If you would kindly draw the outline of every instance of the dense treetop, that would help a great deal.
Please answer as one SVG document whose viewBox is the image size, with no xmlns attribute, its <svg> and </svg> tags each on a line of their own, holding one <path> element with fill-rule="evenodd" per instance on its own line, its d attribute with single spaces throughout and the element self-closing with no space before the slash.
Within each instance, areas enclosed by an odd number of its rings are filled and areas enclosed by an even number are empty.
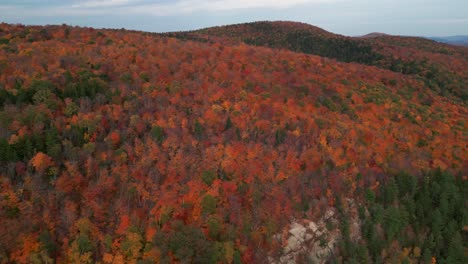
<svg viewBox="0 0 468 264">
<path fill-rule="evenodd" d="M 373 41 L 336 37 L 316 28 L 312 30 L 321 40 L 320 52 L 331 52 L 327 47 L 330 43 L 345 47 L 349 58 L 291 49 L 270 49 L 284 42 L 300 47 L 307 42 L 297 36 L 309 37 L 310 27 L 302 24 L 296 32 L 288 27 L 297 27 L 282 21 L 278 33 L 290 32 L 298 42 L 288 41 L 265 45 L 266 33 L 251 41 L 259 47 L 216 38 L 205 41 L 191 41 L 177 33 L 176 37 L 121 30 L 100 30 L 62 25 L 42 27 L 0 24 L 0 238 L 0 262 L 35 263 L 152 263 L 156 261 L 191 263 L 247 263 L 263 261 L 282 245 L 273 239 L 294 218 L 318 218 L 325 208 L 336 206 L 341 196 L 363 201 L 364 189 L 380 194 L 379 188 L 403 170 L 417 179 L 438 168 L 458 179 L 467 175 L 467 109 L 464 103 L 467 70 L 466 50 L 448 47 L 448 53 L 436 54 L 417 47 L 415 56 L 407 54 L 403 44 L 390 55 L 407 64 L 409 58 L 428 59 L 421 72 L 407 73 L 384 66 L 374 67 L 376 61 L 387 60 L 382 55 L 394 46 L 373 47 Z M 389 225 L 389 243 L 366 254 L 375 261 L 404 226 Z M 451 255 L 431 244 L 426 255 L 448 259 Z M 203 34 L 225 37 L 220 28 L 204 30 Z M 436 77 L 430 77 L 425 65 L 435 65 Z M 254 29 L 271 30 L 272 24 L 259 23 Z M 460 205 L 459 189 L 454 189 L 452 199 Z M 250 29 L 250 24 L 232 27 L 233 31 Z M 465 220 L 456 219 L 454 230 Z M 448 213 L 457 214 L 456 208 L 445 209 Z M 378 224 L 373 222 L 367 226 L 373 230 Z M 423 199 L 411 192 L 411 199 Z M 444 73 L 445 83 L 437 80 Z M 369 202 L 366 207 L 378 206 Z"/>
</svg>

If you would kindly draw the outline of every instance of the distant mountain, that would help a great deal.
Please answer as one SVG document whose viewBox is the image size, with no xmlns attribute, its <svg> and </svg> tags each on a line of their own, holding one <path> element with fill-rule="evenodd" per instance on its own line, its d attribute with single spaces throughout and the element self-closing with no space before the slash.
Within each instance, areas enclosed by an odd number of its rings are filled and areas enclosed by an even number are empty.
<svg viewBox="0 0 468 264">
<path fill-rule="evenodd" d="M 430 39 L 438 42 L 455 45 L 464 46 L 468 46 L 468 36 L 466 35 L 464 36 L 457 36 L 439 37 L 427 37 Z"/>
<path fill-rule="evenodd" d="M 374 33 L 370 33 L 363 36 L 360 36 L 360 38 L 373 38 L 378 37 L 389 36 L 388 34 L 377 32 L 372 32 Z"/>
<path fill-rule="evenodd" d="M 224 43 L 238 44 L 240 42 L 251 45 L 282 49 L 286 49 L 297 52 L 322 56 L 335 59 L 346 62 L 355 62 L 367 64 L 372 64 L 373 61 L 378 60 L 380 56 L 372 52 L 371 46 L 363 41 L 332 33 L 317 27 L 303 23 L 284 21 L 262 21 L 256 22 L 223 26 L 207 28 L 194 31 L 167 33 L 166 35 L 172 36 L 181 39 L 186 39 L 202 41 L 220 41 Z"/>
<path fill-rule="evenodd" d="M 359 37 L 350 37 L 332 33 L 312 25 L 303 23 L 284 21 L 262 21 L 256 22 L 214 27 L 192 31 L 165 33 L 160 35 L 186 40 L 214 43 L 221 43 L 225 45 L 236 45 L 243 43 L 250 45 L 267 47 L 277 49 L 285 49 L 300 53 L 311 54 L 338 60 L 342 62 L 351 62 L 374 66 L 407 75 L 416 75 L 426 82 L 426 86 L 440 94 L 450 97 L 464 100 L 468 99 L 468 94 L 465 88 L 465 84 L 468 77 L 464 70 L 460 68 L 468 59 L 468 49 L 454 46 L 419 37 L 395 36 L 379 33 L 372 33 Z"/>
</svg>

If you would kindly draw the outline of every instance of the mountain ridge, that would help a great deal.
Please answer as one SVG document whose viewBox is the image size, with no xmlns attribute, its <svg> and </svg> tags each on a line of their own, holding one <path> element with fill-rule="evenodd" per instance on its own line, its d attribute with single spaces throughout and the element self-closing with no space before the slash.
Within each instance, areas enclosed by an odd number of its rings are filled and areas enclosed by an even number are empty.
<svg viewBox="0 0 468 264">
<path fill-rule="evenodd" d="M 463 46 L 468 46 L 468 35 L 457 35 L 453 36 L 437 37 L 426 37 L 432 40 L 448 44 Z"/>
<path fill-rule="evenodd" d="M 373 38 L 377 37 L 390 36 L 390 34 L 383 33 L 377 32 L 371 32 L 373 33 L 369 33 L 361 36 L 357 36 L 357 38 Z"/>
<path fill-rule="evenodd" d="M 214 27 L 185 32 L 179 32 L 165 33 L 160 35 L 178 38 L 184 40 L 189 40 L 236 45 L 241 43 L 272 48 L 287 49 L 291 51 L 317 55 L 334 59 L 345 62 L 354 62 L 378 67 L 406 74 L 419 76 L 425 80 L 428 87 L 454 99 L 464 101 L 468 100 L 468 93 L 463 84 L 468 78 L 468 73 L 462 69 L 468 60 L 468 48 L 444 44 L 420 37 L 383 35 L 379 34 L 364 38 L 349 37 L 332 33 L 317 27 L 305 23 L 282 21 L 261 21 Z M 452 61 L 457 59 L 457 63 L 447 63 Z M 433 57 L 429 61 L 427 57 Z M 455 54 L 459 56 L 451 56 Z"/>
</svg>

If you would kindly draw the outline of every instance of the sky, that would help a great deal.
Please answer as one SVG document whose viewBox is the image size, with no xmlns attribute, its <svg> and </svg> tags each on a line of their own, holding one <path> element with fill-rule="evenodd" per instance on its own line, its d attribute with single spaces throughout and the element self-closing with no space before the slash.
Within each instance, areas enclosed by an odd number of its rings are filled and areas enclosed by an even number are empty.
<svg viewBox="0 0 468 264">
<path fill-rule="evenodd" d="M 283 20 L 303 22 L 314 25 L 335 33 L 351 36 L 358 36 L 373 32 L 379 32 L 396 35 L 435 36 L 468 35 L 468 0 L 463 0 L 0 0 L 0 22 L 15 23 L 30 25 L 63 24 L 101 28 L 122 28 L 155 32 L 179 31 L 190 30 L 214 26 L 266 20 Z"/>
</svg>

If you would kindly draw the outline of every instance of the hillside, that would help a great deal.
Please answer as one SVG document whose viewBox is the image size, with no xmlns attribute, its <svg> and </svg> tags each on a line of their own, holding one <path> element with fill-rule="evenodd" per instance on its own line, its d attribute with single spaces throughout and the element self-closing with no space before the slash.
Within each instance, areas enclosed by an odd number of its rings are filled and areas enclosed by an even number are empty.
<svg viewBox="0 0 468 264">
<path fill-rule="evenodd" d="M 164 35 L 178 38 L 180 39 L 203 40 L 207 41 L 212 40 L 219 42 L 237 44 L 241 42 L 251 45 L 291 50 L 308 54 L 313 54 L 336 59 L 347 62 L 370 63 L 379 59 L 378 55 L 372 52 L 371 47 L 364 42 L 343 36 L 331 33 L 317 27 L 302 23 L 280 21 L 274 22 L 264 21 L 209 28 L 188 32 L 183 32 L 165 33 Z"/>
<path fill-rule="evenodd" d="M 334 34 L 307 24 L 292 22 L 274 22 L 264 21 L 203 29 L 189 32 L 177 32 L 163 34 L 181 39 L 188 39 L 205 42 L 209 41 L 218 42 L 225 44 L 242 42 L 246 44 L 274 48 L 287 49 L 292 51 L 332 58 L 344 62 L 354 62 L 374 66 L 409 75 L 414 75 L 424 80 L 426 86 L 439 94 L 450 98 L 454 100 L 466 102 L 468 98 L 468 92 L 465 85 L 468 81 L 468 72 L 466 68 L 468 61 L 468 48 L 451 46 L 422 38 L 412 37 L 404 37 L 376 34 L 366 38 L 361 37 L 353 38 Z"/>
<path fill-rule="evenodd" d="M 374 57 L 374 44 L 334 35 L 307 25 L 280 23 L 275 49 L 248 45 L 237 39 L 237 25 L 226 31 L 224 27 L 189 33 L 160 34 L 63 26 L 42 27 L 0 24 L 0 263 L 276 263 L 290 258 L 299 264 L 311 259 L 341 263 L 418 262 L 463 263 L 466 259 L 462 227 L 466 226 L 467 124 L 467 107 L 460 101 L 442 96 L 427 86 L 427 80 L 415 74 L 406 74 L 363 64 L 345 62 L 286 49 L 282 45 L 287 42 L 294 47 L 303 47 L 297 36 L 313 36 L 324 44 L 317 49 L 329 52 L 328 44 L 341 45 L 350 52 L 349 62 Z M 444 54 L 427 63 L 439 65 L 439 59 L 450 58 L 450 72 L 457 76 L 464 76 L 467 64 L 464 58 Z M 312 231 L 299 240 L 288 236 L 307 225 Z M 328 244 L 323 256 L 313 256 L 315 245 L 323 249 Z M 268 34 L 258 34 L 257 44 L 268 42 Z M 251 39 L 259 27 L 271 24 L 254 24 Z M 282 34 L 291 33 L 290 43 Z"/>
<path fill-rule="evenodd" d="M 389 36 L 388 34 L 377 32 L 372 32 L 374 33 L 370 33 L 362 36 L 359 36 L 359 38 L 373 38 L 380 37 Z"/>
</svg>

